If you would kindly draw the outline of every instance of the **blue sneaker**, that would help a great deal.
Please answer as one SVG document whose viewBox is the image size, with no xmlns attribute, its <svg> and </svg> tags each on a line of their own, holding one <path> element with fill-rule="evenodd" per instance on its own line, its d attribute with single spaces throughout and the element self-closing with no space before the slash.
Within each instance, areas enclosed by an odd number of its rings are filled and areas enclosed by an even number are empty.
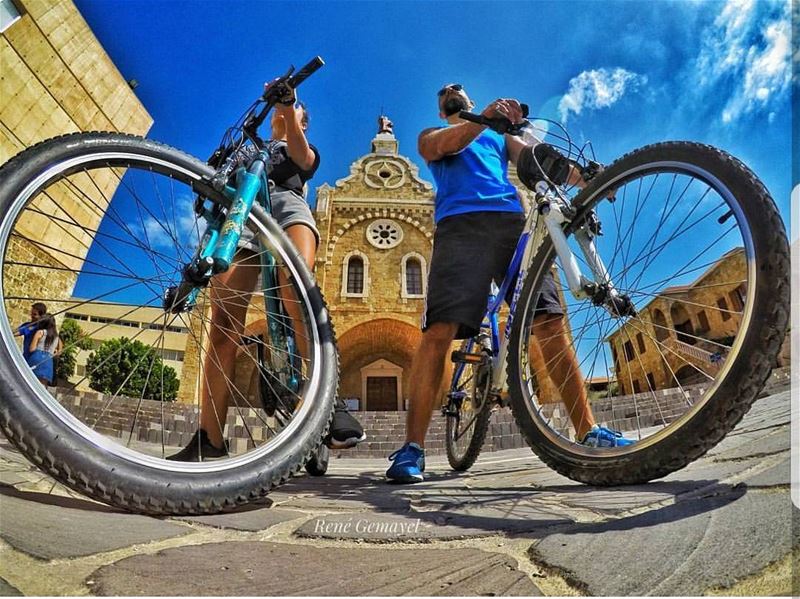
<svg viewBox="0 0 800 599">
<path fill-rule="evenodd" d="M 588 447 L 618 447 L 627 446 L 636 442 L 623 437 L 621 432 L 615 431 L 596 425 L 589 431 L 580 443 Z"/>
<path fill-rule="evenodd" d="M 387 481 L 398 483 L 414 483 L 423 481 L 423 473 L 425 469 L 425 464 L 424 451 L 418 444 L 409 442 L 404 445 L 398 450 L 391 454 L 388 459 L 393 462 L 386 473 Z"/>
</svg>

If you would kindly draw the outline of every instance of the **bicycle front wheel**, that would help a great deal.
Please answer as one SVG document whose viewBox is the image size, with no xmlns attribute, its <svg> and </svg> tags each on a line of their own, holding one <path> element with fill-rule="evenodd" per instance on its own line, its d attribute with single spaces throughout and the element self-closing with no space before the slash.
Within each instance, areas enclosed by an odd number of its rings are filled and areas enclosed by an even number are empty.
<svg viewBox="0 0 800 599">
<path fill-rule="evenodd" d="M 561 327 L 546 338 L 536 334 L 536 303 L 544 276 L 558 262 L 549 239 L 535 253 L 517 307 L 509 350 L 508 377 L 514 415 L 530 446 L 550 467 L 575 480 L 598 485 L 642 483 L 680 469 L 712 448 L 739 422 L 759 393 L 774 366 L 786 331 L 789 309 L 789 252 L 784 227 L 772 198 L 754 174 L 738 160 L 716 148 L 688 142 L 669 142 L 642 148 L 618 160 L 573 199 L 577 214 L 565 232 L 583 273 L 590 274 L 589 260 L 573 235 L 594 211 L 603 232 L 593 240 L 617 293 L 625 300 L 615 310 L 587 299 L 575 299 L 557 269 L 555 276 L 564 313 Z M 587 447 L 585 434 L 591 423 L 619 432 L 634 444 Z M 561 396 L 544 397 L 537 382 L 544 376 L 552 379 Z"/>
<path fill-rule="evenodd" d="M 253 234 L 253 250 L 238 252 L 231 271 L 213 278 L 191 311 L 174 314 L 164 294 L 177 285 L 204 232 L 205 221 L 197 219 L 193 206 L 198 198 L 208 206 L 228 204 L 208 183 L 214 171 L 204 163 L 177 150 L 146 139 L 119 134 L 93 133 L 71 135 L 47 141 L 23 152 L 0 169 L 0 370 L 0 426 L 11 442 L 44 471 L 78 492 L 129 510 L 153 514 L 213 513 L 259 497 L 300 469 L 328 428 L 337 384 L 337 356 L 329 316 L 312 275 L 276 222 L 256 205 L 245 224 Z M 58 323 L 64 343 L 59 378 L 54 386 L 40 383 L 14 338 L 16 328 L 38 301 L 45 304 Z M 296 318 L 290 323 L 302 352 L 286 362 L 295 365 L 292 373 L 271 372 L 264 357 L 287 348 L 269 346 L 267 300 L 270 295 L 293 306 Z M 194 440 L 193 433 L 209 419 L 221 429 L 228 442 L 228 456 L 189 462 L 165 459 Z M 261 251 L 272 254 L 280 283 L 270 286 L 259 279 Z M 283 401 L 278 414 L 266 414 L 259 396 L 261 380 Z"/>
</svg>

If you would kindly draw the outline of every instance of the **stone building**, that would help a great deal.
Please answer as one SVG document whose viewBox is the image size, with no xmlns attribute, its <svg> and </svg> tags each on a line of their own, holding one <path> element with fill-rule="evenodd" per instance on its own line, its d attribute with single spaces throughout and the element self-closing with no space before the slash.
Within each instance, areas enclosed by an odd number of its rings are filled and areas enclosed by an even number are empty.
<svg viewBox="0 0 800 599">
<path fill-rule="evenodd" d="M 88 302 L 78 298 L 72 298 L 72 304 L 66 311 L 63 317 L 77 321 L 87 339 L 92 342 L 93 348 L 108 340 L 123 337 L 135 339 L 151 347 L 157 347 L 164 364 L 174 369 L 179 380 L 181 376 L 188 333 L 188 323 L 183 321 L 183 315 L 178 316 L 172 324 L 165 327 L 162 322 L 163 310 L 160 308 L 99 301 Z M 89 389 L 89 382 L 86 376 L 86 363 L 92 350 L 79 349 L 76 355 L 76 372 L 69 381 L 79 389 Z"/>
<path fill-rule="evenodd" d="M 421 179 L 417 165 L 398 152 L 398 143 L 389 127 L 383 122 L 371 144 L 370 151 L 352 164 L 349 175 L 332 185 L 323 185 L 317 189 L 316 217 L 321 236 L 317 267 L 318 282 L 328 303 L 337 334 L 341 362 L 340 395 L 345 398 L 357 398 L 360 410 L 403 410 L 408 394 L 411 359 L 421 336 L 420 325 L 433 239 L 433 189 L 430 183 Z"/>
<path fill-rule="evenodd" d="M 67 133 L 86 131 L 121 131 L 144 135 L 152 124 L 152 119 L 108 56 L 70 0 L 0 0 L 0 165 L 24 149 L 43 140 Z M 30 298 L 69 298 L 88 249 L 77 237 L 70 245 L 57 221 L 46 216 L 66 211 L 82 226 L 95 229 L 103 216 L 80 195 L 82 191 L 100 203 L 112 196 L 118 179 L 106 176 L 78 183 L 78 189 L 52 188 L 53 199 L 36 200 L 34 210 L 25 211 L 17 225 L 17 233 L 10 245 L 7 261 L 46 265 L 42 268 L 6 266 L 6 296 L 26 298 L 18 301 L 8 300 L 7 309 L 13 324 L 27 320 Z M 50 302 L 51 312 L 59 312 L 67 307 Z"/>
<path fill-rule="evenodd" d="M 694 281 L 686 285 L 669 287 L 640 310 L 639 318 L 626 323 L 608 337 L 615 366 L 616 377 L 622 395 L 675 387 L 704 381 L 716 375 L 725 357 L 726 350 L 739 330 L 746 293 L 746 265 L 744 248 L 735 248 L 725 254 Z"/>
</svg>

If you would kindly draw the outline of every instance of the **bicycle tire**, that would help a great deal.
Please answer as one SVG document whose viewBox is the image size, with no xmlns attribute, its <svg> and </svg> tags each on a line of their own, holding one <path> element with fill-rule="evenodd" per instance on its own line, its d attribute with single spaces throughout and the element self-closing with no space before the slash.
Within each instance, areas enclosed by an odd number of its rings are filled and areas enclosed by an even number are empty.
<svg viewBox="0 0 800 599">
<path fill-rule="evenodd" d="M 305 464 L 305 469 L 308 474 L 316 477 L 325 475 L 329 466 L 330 450 L 326 445 L 321 444 L 311 455 L 309 459 Z"/>
<path fill-rule="evenodd" d="M 748 327 L 741 332 L 741 344 L 734 360 L 697 409 L 664 429 L 654 441 L 602 452 L 563 442 L 537 414 L 525 383 L 533 377 L 526 372 L 523 358 L 525 338 L 525 309 L 516 317 L 511 334 L 507 369 L 512 409 L 516 422 L 533 451 L 549 466 L 561 474 L 579 482 L 600 486 L 645 483 L 679 470 L 703 455 L 736 426 L 756 399 L 769 376 L 787 329 L 789 310 L 789 247 L 781 217 L 768 191 L 747 166 L 727 153 L 710 146 L 689 142 L 666 142 L 639 148 L 617 160 L 575 197 L 573 205 L 577 208 L 575 223 L 630 174 L 668 163 L 698 170 L 730 191 L 748 225 L 752 239 L 756 278 L 753 293 L 748 289 L 747 302 L 752 309 Z M 519 298 L 518 308 L 530 305 L 537 295 L 544 275 L 554 261 L 555 251 L 549 236 L 535 252 Z M 574 232 L 574 224 L 564 230 L 568 236 Z"/>
<path fill-rule="evenodd" d="M 323 297 L 300 255 L 272 217 L 255 204 L 249 222 L 279 250 L 306 293 L 304 304 L 317 334 L 315 349 L 319 366 L 312 399 L 307 410 L 299 412 L 295 435 L 271 447 L 261 459 L 243 459 L 223 469 L 214 470 L 213 462 L 204 462 L 201 468 L 159 460 L 149 463 L 101 447 L 68 413 L 45 400 L 29 374 L 20 365 L 20 354 L 13 340 L 8 318 L 0 318 L 0 379 L 0 427 L 11 443 L 39 468 L 63 484 L 94 499 L 130 511 L 154 515 L 209 514 L 227 510 L 261 497 L 296 473 L 309 458 L 330 425 L 338 382 L 338 358 L 332 326 Z M 68 164 L 87 164 L 97 157 L 123 156 L 132 163 L 137 161 L 187 184 L 213 202 L 227 204 L 227 200 L 207 184 L 214 171 L 203 162 L 179 150 L 144 138 L 118 133 L 93 132 L 66 135 L 40 143 L 20 153 L 0 168 L 0 255 L 5 261 L 10 231 L 23 202 L 46 184 L 51 173 L 68 171 Z"/>
<path fill-rule="evenodd" d="M 487 395 L 480 410 L 474 417 L 474 422 L 471 427 L 472 431 L 463 454 L 458 451 L 455 438 L 459 431 L 455 427 L 456 417 L 446 415 L 445 438 L 446 453 L 450 466 L 456 471 L 465 471 L 473 466 L 480 454 L 488 431 L 491 415 L 491 403 Z M 469 386 L 473 393 L 481 393 L 486 391 L 485 386 L 491 385 L 491 377 L 485 372 L 482 381 L 476 381 L 475 385 Z M 456 380 L 457 370 L 454 374 L 450 389 L 452 391 L 458 390 L 460 380 L 468 370 L 475 372 L 471 365 L 466 365 L 462 372 L 462 377 Z M 474 344 L 472 340 L 465 340 L 462 344 L 460 350 L 467 353 Z M 472 402 L 469 395 L 463 402 Z"/>
</svg>

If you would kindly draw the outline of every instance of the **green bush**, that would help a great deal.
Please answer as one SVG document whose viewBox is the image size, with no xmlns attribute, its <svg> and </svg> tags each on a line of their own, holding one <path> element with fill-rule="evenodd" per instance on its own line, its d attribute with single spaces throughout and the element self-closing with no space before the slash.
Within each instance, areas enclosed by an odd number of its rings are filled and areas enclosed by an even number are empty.
<svg viewBox="0 0 800 599">
<path fill-rule="evenodd" d="M 56 375 L 56 379 L 66 381 L 74 375 L 76 366 L 76 357 L 78 350 L 89 350 L 93 346 L 92 342 L 74 319 L 65 319 L 62 324 L 59 330 L 59 334 L 64 348 L 57 358 Z"/>
<path fill-rule="evenodd" d="M 173 368 L 164 365 L 156 350 L 140 342 L 121 337 L 103 342 L 88 358 L 87 365 L 91 388 L 101 393 L 122 395 L 139 398 L 168 401 L 175 401 L 179 385 L 176 372 Z"/>
</svg>

